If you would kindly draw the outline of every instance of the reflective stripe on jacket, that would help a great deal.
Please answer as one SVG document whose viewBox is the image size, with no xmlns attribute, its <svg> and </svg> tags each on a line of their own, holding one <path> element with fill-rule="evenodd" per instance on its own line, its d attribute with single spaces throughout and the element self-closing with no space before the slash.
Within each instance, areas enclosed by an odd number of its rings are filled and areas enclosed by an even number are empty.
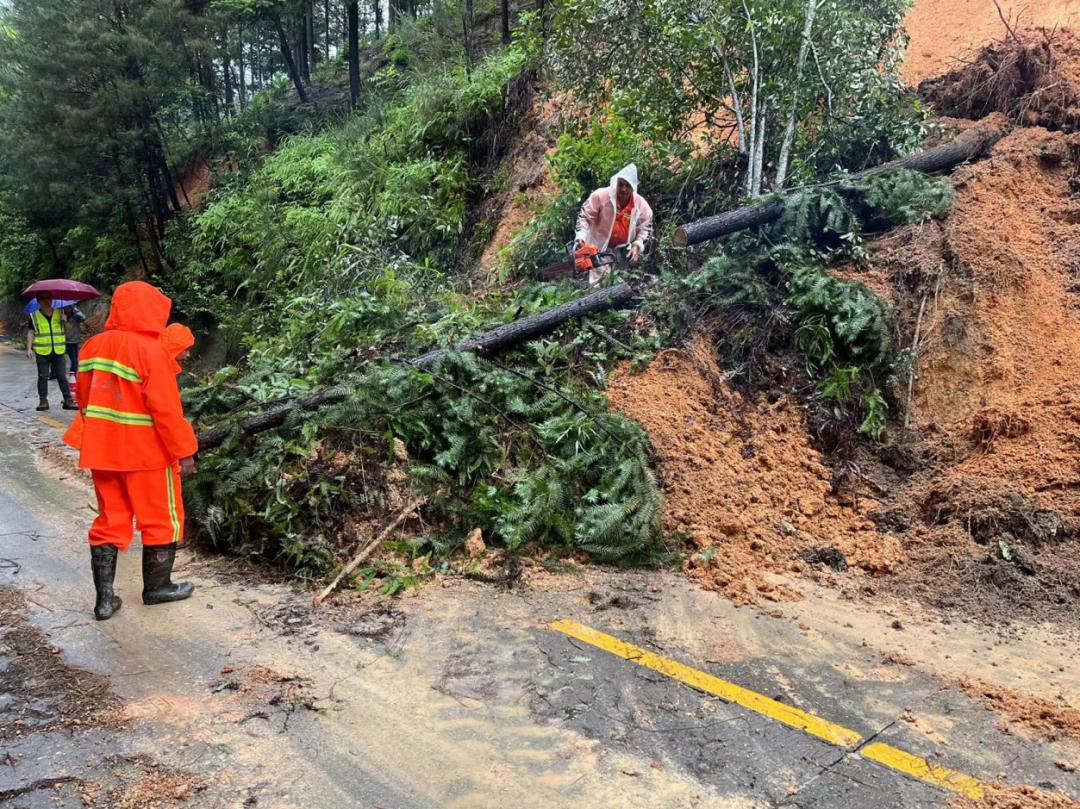
<svg viewBox="0 0 1080 809">
<path fill-rule="evenodd" d="M 133 471 L 162 469 L 197 452 L 197 440 L 191 426 L 184 418 L 172 360 L 159 341 L 171 308 L 171 300 L 145 282 L 131 282 L 117 287 L 105 331 L 87 341 L 81 351 L 75 395 L 83 415 L 64 438 L 68 443 L 80 448 L 80 467 L 108 471 Z"/>
<path fill-rule="evenodd" d="M 46 318 L 39 309 L 30 314 L 35 336 L 33 348 L 36 354 L 44 356 L 52 354 L 64 354 L 66 350 L 66 340 L 60 310 L 54 309 L 50 318 Z"/>
</svg>

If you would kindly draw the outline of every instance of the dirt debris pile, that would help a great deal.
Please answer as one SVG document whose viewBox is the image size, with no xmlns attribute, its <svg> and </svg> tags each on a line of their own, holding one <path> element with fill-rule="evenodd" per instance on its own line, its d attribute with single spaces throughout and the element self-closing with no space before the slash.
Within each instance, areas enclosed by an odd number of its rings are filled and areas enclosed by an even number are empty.
<svg viewBox="0 0 1080 809">
<path fill-rule="evenodd" d="M 880 532 L 861 510 L 841 503 L 832 495 L 831 472 L 809 440 L 800 406 L 785 396 L 770 404 L 764 398 L 750 402 L 723 380 L 708 344 L 700 338 L 683 350 L 664 351 L 640 374 L 619 373 L 610 381 L 608 393 L 614 407 L 645 425 L 655 449 L 665 500 L 666 529 L 684 535 L 698 551 L 684 565 L 692 578 L 720 590 L 737 603 L 797 598 L 793 591 L 768 580 L 767 572 L 797 571 L 823 577 L 849 566 L 868 573 L 883 574 L 894 568 L 900 547 L 893 537 Z"/>
<path fill-rule="evenodd" d="M 1020 125 L 1074 132 L 1080 124 L 1080 38 L 1069 29 L 1040 28 L 1007 33 L 1004 38 L 982 48 L 974 59 L 960 69 L 922 83 L 919 89 L 939 113 L 959 118 L 979 119 L 994 111 L 1003 113 Z"/>
<path fill-rule="evenodd" d="M 1080 709 L 1070 706 L 1062 695 L 1055 699 L 1029 696 L 1010 689 L 965 677 L 957 683 L 960 688 L 972 696 L 982 701 L 987 708 L 1001 714 L 1004 719 L 1001 729 L 1005 732 L 1010 732 L 1015 728 L 1026 734 L 1050 741 L 1065 739 L 1080 743 Z"/>
<path fill-rule="evenodd" d="M 1020 128 L 998 143 L 989 159 L 966 167 L 955 174 L 956 200 L 947 221 L 890 235 L 873 248 L 872 267 L 889 276 L 904 295 L 899 316 L 910 341 L 915 310 L 926 300 L 926 316 L 922 325 L 912 417 L 913 433 L 900 439 L 919 461 L 896 489 L 888 513 L 908 529 L 901 535 L 905 560 L 893 582 L 904 592 L 918 595 L 936 606 L 976 605 L 987 615 L 998 613 L 1002 601 L 1035 615 L 1080 609 L 1080 562 L 1075 547 L 1080 511 L 1080 383 L 1080 261 L 1080 202 L 1076 197 L 1075 136 L 1038 128 Z"/>
<path fill-rule="evenodd" d="M 950 809 L 1080 809 L 1080 803 L 1060 793 L 1051 793 L 1027 786 L 1017 787 L 995 787 L 988 790 L 982 799 L 974 800 L 963 798 L 955 798 L 948 803 Z"/>
<path fill-rule="evenodd" d="M 1080 208 L 1077 136 L 1041 128 L 1018 128 L 997 144 L 989 158 L 959 169 L 953 176 L 957 199 L 947 219 L 894 230 L 870 244 L 866 266 L 845 269 L 848 276 L 870 278 L 895 306 L 900 346 L 911 346 L 920 310 L 917 370 L 906 431 L 896 418 L 888 446 L 865 450 L 855 459 L 863 485 L 856 498 L 836 483 L 842 470 L 814 446 L 800 404 L 787 395 L 745 398 L 724 382 L 706 339 L 659 356 L 643 374 L 618 373 L 608 389 L 613 406 L 644 424 L 653 442 L 665 496 L 667 528 L 684 534 L 698 551 L 686 564 L 688 575 L 742 603 L 793 596 L 767 573 L 808 573 L 823 580 L 856 582 L 838 566 L 819 564 L 821 548 L 833 548 L 855 572 L 882 574 L 870 587 L 996 620 L 1080 613 L 1080 462 Z"/>
</svg>

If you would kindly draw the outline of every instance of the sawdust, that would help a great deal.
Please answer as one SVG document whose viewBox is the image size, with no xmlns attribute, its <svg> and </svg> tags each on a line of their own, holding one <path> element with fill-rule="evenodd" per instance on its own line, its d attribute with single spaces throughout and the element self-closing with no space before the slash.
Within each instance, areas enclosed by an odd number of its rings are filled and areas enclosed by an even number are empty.
<svg viewBox="0 0 1080 809">
<path fill-rule="evenodd" d="M 1080 710 L 1069 705 L 1062 696 L 1055 701 L 1041 697 L 1026 695 L 1014 690 L 970 678 L 962 678 L 955 682 L 958 687 L 982 701 L 987 708 L 1001 714 L 1006 721 L 998 728 L 1006 733 L 1018 729 L 1038 738 L 1053 741 L 1064 739 L 1080 742 Z"/>
<path fill-rule="evenodd" d="M 1016 787 L 993 787 L 988 790 L 982 799 L 952 798 L 948 804 L 951 809 L 1080 809 L 1080 803 L 1060 793 L 1049 793 L 1026 785 Z"/>
<path fill-rule="evenodd" d="M 112 691 L 107 677 L 69 666 L 61 658 L 61 650 L 51 644 L 44 632 L 28 623 L 25 598 L 18 589 L 0 586 L 0 693 L 12 698 L 0 701 L 0 740 L 14 739 L 33 734 L 56 730 L 76 730 L 94 728 L 115 728 L 123 725 L 122 703 Z"/>
<path fill-rule="evenodd" d="M 83 791 L 83 800 L 89 805 L 106 807 L 110 809 L 163 809 L 183 804 L 207 787 L 205 781 L 186 771 L 162 766 L 146 756 L 115 757 L 109 762 L 114 768 L 112 775 L 119 779 L 120 783 L 105 790 L 99 790 L 91 787 Z"/>
<path fill-rule="evenodd" d="M 254 719 L 269 721 L 278 716 L 282 717 L 282 730 L 287 729 L 290 716 L 299 709 L 317 711 L 322 710 L 311 693 L 311 683 L 309 679 L 295 674 L 285 674 L 260 664 L 243 664 L 238 666 L 226 665 L 221 669 L 220 678 L 209 688 L 212 694 L 223 695 L 222 716 L 223 720 L 242 723 Z"/>
<path fill-rule="evenodd" d="M 810 441 L 799 406 L 784 395 L 771 404 L 764 397 L 750 402 L 723 380 L 708 344 L 698 337 L 683 350 L 664 351 L 639 375 L 623 369 L 614 375 L 607 391 L 613 407 L 641 423 L 648 431 L 657 461 L 665 500 L 665 528 L 684 536 L 697 551 L 684 562 L 687 575 L 708 587 L 717 589 L 739 604 L 753 603 L 762 599 L 779 601 L 797 598 L 797 592 L 768 579 L 766 572 L 796 571 L 827 579 L 826 565 L 817 567 L 805 559 L 837 557 L 847 565 L 872 574 L 886 574 L 896 563 L 900 547 L 894 538 L 881 532 L 860 510 L 842 504 L 831 494 L 831 473 Z"/>
<path fill-rule="evenodd" d="M 1007 31 L 992 0 L 917 0 L 906 16 L 903 24 L 910 38 L 901 72 L 904 79 L 912 86 L 956 68 L 983 46 L 1006 35 Z M 1052 28 L 1080 24 L 1080 3 L 1075 0 L 999 0 L 1002 12 L 1014 28 L 1042 26 Z"/>
</svg>

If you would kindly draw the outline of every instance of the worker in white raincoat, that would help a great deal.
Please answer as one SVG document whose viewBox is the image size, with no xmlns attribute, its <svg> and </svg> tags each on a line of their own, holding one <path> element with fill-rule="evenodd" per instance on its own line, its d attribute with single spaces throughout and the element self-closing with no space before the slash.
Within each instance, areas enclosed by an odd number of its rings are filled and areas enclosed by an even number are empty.
<svg viewBox="0 0 1080 809">
<path fill-rule="evenodd" d="M 582 206 L 577 221 L 574 249 L 578 268 L 590 272 L 589 285 L 594 286 L 610 271 L 610 267 L 591 268 L 591 256 L 604 251 L 625 248 L 628 261 L 633 265 L 640 261 L 646 244 L 652 235 L 653 212 L 646 200 L 637 193 L 638 179 L 637 167 L 630 163 L 611 178 L 609 185 L 593 192 Z"/>
</svg>

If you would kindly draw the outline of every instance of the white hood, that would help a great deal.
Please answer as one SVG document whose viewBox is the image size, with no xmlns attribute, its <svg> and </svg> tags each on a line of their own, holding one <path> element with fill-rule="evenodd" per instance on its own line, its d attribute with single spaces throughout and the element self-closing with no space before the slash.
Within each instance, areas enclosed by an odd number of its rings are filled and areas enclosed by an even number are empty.
<svg viewBox="0 0 1080 809">
<path fill-rule="evenodd" d="M 610 186 L 613 200 L 617 191 L 617 184 L 620 179 L 624 180 L 629 183 L 634 193 L 637 194 L 638 184 L 638 171 L 636 165 L 632 163 L 624 167 L 617 173 L 611 177 Z"/>
</svg>

